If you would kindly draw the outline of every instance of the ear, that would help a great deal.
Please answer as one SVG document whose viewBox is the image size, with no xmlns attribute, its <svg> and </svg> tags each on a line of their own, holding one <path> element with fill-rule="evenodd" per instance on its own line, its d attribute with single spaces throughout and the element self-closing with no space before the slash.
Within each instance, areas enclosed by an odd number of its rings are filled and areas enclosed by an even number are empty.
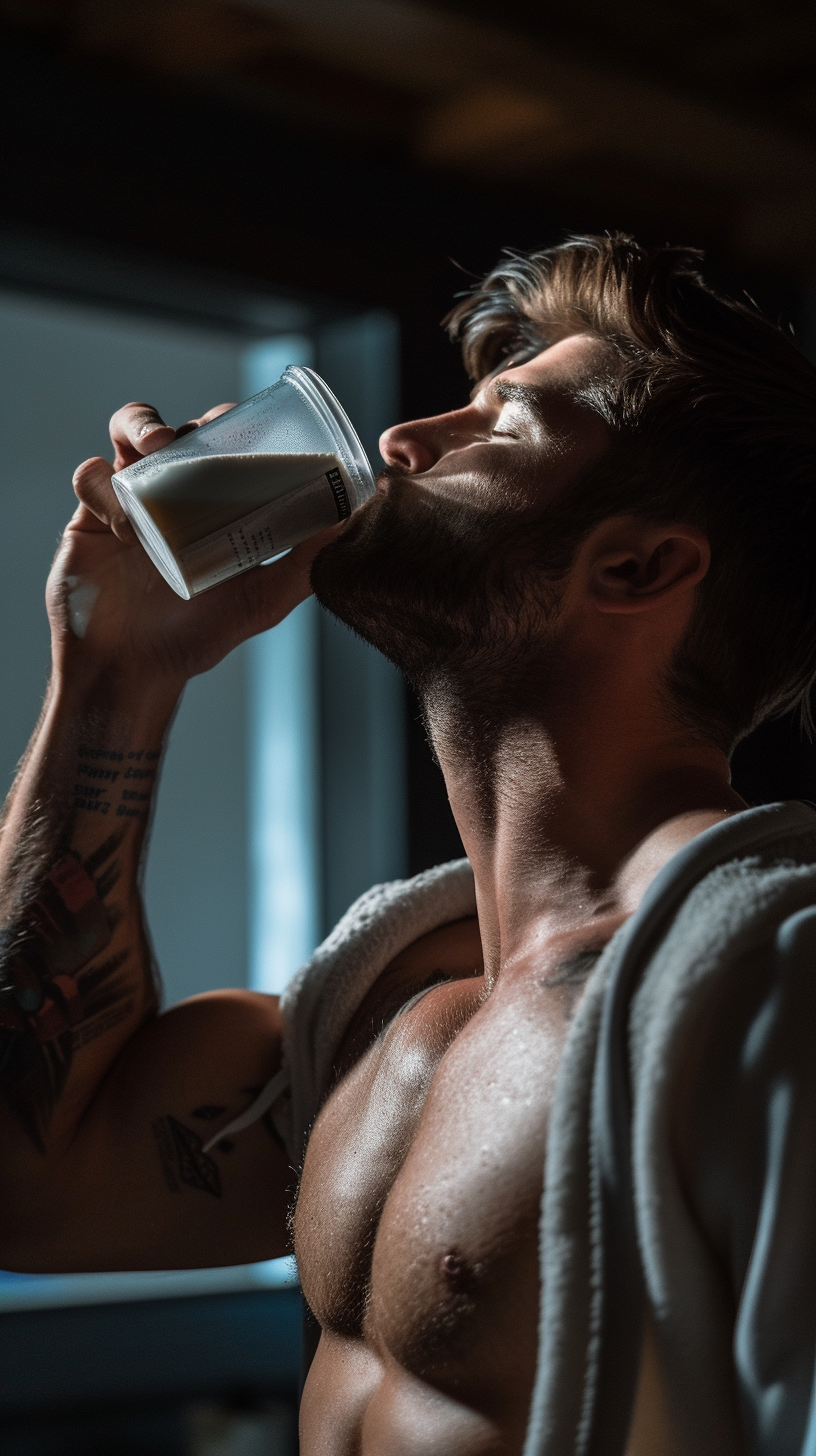
<svg viewBox="0 0 816 1456">
<path fill-rule="evenodd" d="M 648 611 L 663 604 L 673 595 L 677 596 L 690 590 L 706 576 L 710 563 L 710 546 L 704 533 L 689 525 L 657 523 L 627 518 L 603 523 L 584 545 L 592 547 L 589 560 L 589 589 L 596 608 L 603 612 L 631 613 Z"/>
</svg>

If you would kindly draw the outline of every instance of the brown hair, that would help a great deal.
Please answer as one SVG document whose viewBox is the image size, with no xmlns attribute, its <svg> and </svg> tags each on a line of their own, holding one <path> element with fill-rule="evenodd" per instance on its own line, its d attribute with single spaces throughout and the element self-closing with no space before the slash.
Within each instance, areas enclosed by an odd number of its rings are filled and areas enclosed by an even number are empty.
<svg viewBox="0 0 816 1456">
<path fill-rule="evenodd" d="M 583 393 L 613 431 L 612 451 L 571 489 L 548 526 L 556 549 L 550 565 L 565 570 L 581 539 L 603 518 L 624 513 L 693 524 L 706 531 L 712 548 L 712 566 L 701 586 L 692 623 L 670 670 L 668 688 L 685 721 L 727 749 L 761 720 L 801 703 L 808 722 L 807 700 L 816 664 L 816 371 L 785 332 L 765 319 L 753 305 L 723 297 L 702 280 L 699 252 L 678 247 L 643 248 L 628 236 L 572 238 L 560 246 L 528 254 L 508 252 L 493 271 L 457 305 L 445 321 L 452 337 L 461 341 L 467 371 L 477 380 L 573 334 L 589 333 L 610 343 L 609 365 Z"/>
</svg>

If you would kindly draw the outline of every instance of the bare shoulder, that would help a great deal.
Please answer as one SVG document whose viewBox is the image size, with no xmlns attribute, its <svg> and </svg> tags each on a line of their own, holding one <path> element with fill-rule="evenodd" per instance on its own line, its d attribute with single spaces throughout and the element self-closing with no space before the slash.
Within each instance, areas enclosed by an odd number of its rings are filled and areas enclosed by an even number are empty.
<svg viewBox="0 0 816 1456">
<path fill-rule="evenodd" d="M 336 1073 L 341 1077 L 354 1066 L 397 1013 L 415 996 L 439 984 L 481 976 L 484 968 L 478 921 L 475 917 L 469 917 L 440 927 L 413 942 L 397 955 L 383 971 L 364 999 L 348 1028 L 336 1061 Z"/>
</svg>

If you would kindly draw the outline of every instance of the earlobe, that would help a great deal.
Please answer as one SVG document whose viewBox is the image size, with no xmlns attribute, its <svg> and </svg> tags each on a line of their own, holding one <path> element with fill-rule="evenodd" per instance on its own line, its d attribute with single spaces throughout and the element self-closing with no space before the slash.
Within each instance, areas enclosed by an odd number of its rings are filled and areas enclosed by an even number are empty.
<svg viewBox="0 0 816 1456">
<path fill-rule="evenodd" d="M 710 562 L 710 548 L 704 534 L 692 527 L 649 528 L 617 549 L 598 552 L 591 575 L 591 588 L 595 607 L 604 612 L 631 613 L 652 610 L 673 595 L 692 589 L 707 573 Z"/>
</svg>

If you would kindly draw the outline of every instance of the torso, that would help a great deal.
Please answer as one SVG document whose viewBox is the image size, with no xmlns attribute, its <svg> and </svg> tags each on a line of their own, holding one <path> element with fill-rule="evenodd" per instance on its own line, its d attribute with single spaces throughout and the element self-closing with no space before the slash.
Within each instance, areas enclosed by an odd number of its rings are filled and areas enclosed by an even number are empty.
<svg viewBox="0 0 816 1456">
<path fill-rule="evenodd" d="M 537 967 L 521 966 L 485 994 L 476 921 L 460 922 L 421 940 L 387 969 L 351 1031 L 341 1062 L 348 1065 L 315 1124 L 308 1148 L 295 1217 L 295 1247 L 306 1297 L 323 1330 L 304 1394 L 301 1422 L 303 1456 L 478 1456 L 522 1451 L 536 1361 L 539 1296 L 538 1227 L 549 1108 L 569 1018 L 584 979 L 619 920 L 600 935 L 562 937 Z M 408 1002 L 357 1060 L 358 1051 L 395 1007 Z M 453 977 L 410 1002 L 436 972 Z"/>
</svg>

